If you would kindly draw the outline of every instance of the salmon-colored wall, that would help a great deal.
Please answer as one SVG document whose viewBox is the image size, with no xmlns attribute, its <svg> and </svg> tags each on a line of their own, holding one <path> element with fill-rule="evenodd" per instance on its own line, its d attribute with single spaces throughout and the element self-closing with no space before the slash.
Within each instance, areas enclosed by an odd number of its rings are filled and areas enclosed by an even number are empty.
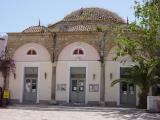
<svg viewBox="0 0 160 120">
<path fill-rule="evenodd" d="M 14 60 L 17 61 L 32 61 L 30 62 L 37 61 L 51 61 L 50 55 L 46 48 L 45 48 L 42 46 L 38 44 L 34 43 L 30 43 L 26 44 L 17 49 L 13 57 Z M 35 49 L 37 51 L 37 55 L 27 55 L 27 51 L 30 49 Z"/>
<path fill-rule="evenodd" d="M 75 60 L 90 61 L 95 61 L 99 60 L 99 55 L 95 48 L 94 48 L 90 45 L 86 43 L 82 42 L 76 42 L 74 43 L 73 43 L 65 47 L 60 54 L 58 60 L 63 61 L 71 60 Z M 80 49 L 84 50 L 84 55 L 78 55 L 80 56 L 74 55 L 73 54 L 74 49 L 75 49 L 77 48 L 82 48 Z"/>
</svg>

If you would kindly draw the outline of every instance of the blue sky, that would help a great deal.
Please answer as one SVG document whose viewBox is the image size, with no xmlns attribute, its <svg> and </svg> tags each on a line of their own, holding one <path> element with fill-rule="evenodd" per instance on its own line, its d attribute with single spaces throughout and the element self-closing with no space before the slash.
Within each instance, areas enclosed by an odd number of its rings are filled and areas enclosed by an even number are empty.
<svg viewBox="0 0 160 120">
<path fill-rule="evenodd" d="M 90 7 L 98 7 L 107 9 L 117 13 L 118 14 L 124 19 L 128 17 L 130 21 L 134 21 L 134 14 L 133 10 L 134 0 L 0 0 L 0 33 L 7 32 L 20 32 L 24 29 L 30 26 L 34 25 L 38 25 L 39 18 L 41 21 L 41 25 L 46 25 L 54 23 L 62 19 L 68 14 L 73 11 L 81 8 Z"/>
</svg>

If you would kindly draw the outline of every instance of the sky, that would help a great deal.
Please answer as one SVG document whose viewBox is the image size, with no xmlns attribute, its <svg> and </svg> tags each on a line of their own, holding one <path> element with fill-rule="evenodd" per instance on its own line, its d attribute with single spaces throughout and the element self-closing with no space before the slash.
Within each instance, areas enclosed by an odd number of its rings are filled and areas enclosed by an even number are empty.
<svg viewBox="0 0 160 120">
<path fill-rule="evenodd" d="M 42 25 L 49 26 L 47 25 L 52 24 L 56 22 L 61 20 L 67 15 L 73 11 L 81 8 L 90 7 L 95 7 L 104 8 L 109 10 L 115 12 L 125 20 L 126 20 L 128 16 L 130 22 L 135 20 L 133 7 L 134 5 L 134 0 L 0 0 L 0 34 L 2 34 L 8 32 L 20 32 L 27 28 L 28 27 L 38 25 L 38 22 L 40 18 L 41 24 Z"/>
</svg>

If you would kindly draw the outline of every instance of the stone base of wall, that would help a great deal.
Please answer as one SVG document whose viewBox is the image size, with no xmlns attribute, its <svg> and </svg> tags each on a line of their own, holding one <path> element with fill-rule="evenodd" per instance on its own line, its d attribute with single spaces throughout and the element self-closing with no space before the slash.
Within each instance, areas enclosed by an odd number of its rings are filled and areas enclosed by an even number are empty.
<svg viewBox="0 0 160 120">
<path fill-rule="evenodd" d="M 95 106 L 99 106 L 100 104 L 100 102 L 98 101 L 88 101 L 87 105 Z"/>
<path fill-rule="evenodd" d="M 83 104 L 80 103 L 69 103 L 66 101 L 54 101 L 54 104 L 50 101 L 48 100 L 40 100 L 38 104 L 44 104 L 48 105 L 46 104 L 50 105 L 60 105 L 75 106 L 100 106 L 100 102 L 98 101 L 88 101 L 88 103 L 86 104 L 81 103 Z M 115 101 L 107 101 L 106 100 L 105 105 L 111 107 L 116 107 L 117 106 L 117 102 Z M 35 105 L 38 103 L 20 103 L 19 100 L 12 99 L 11 101 L 10 99 L 10 104 L 35 104 Z"/>
<path fill-rule="evenodd" d="M 40 99 L 39 104 L 50 104 L 50 100 L 41 100 Z"/>
<path fill-rule="evenodd" d="M 20 104 L 19 100 L 17 99 L 10 99 L 9 102 L 9 104 Z"/>
<path fill-rule="evenodd" d="M 20 103 L 18 99 L 10 99 L 9 104 L 36 104 L 34 105 L 39 104 L 50 104 L 50 101 L 48 100 L 40 100 L 39 103 L 29 102 L 24 102 Z"/>
<path fill-rule="evenodd" d="M 57 106 L 58 105 L 62 105 L 73 106 L 99 106 L 100 104 L 100 102 L 98 101 L 88 101 L 87 104 L 83 103 L 69 103 L 66 101 L 56 101 Z"/>
<path fill-rule="evenodd" d="M 62 105 L 70 104 L 66 102 L 68 101 L 56 101 L 57 104 L 64 104 Z"/>
<path fill-rule="evenodd" d="M 117 102 L 115 101 L 107 101 L 106 100 L 105 105 L 111 107 L 116 107 L 117 106 Z"/>
</svg>

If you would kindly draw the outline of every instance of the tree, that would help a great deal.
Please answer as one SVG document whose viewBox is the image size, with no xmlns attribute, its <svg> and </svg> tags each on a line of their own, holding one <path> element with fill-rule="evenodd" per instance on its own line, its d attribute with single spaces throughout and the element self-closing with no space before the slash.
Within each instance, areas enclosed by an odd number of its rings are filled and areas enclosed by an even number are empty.
<svg viewBox="0 0 160 120">
<path fill-rule="evenodd" d="M 139 103 L 142 107 L 146 107 L 146 104 L 147 96 L 149 92 L 149 88 L 158 83 L 159 83 L 160 79 L 159 80 L 160 73 L 157 66 L 159 66 L 160 64 L 160 59 L 158 56 L 160 45 L 160 39 L 159 41 L 160 33 L 160 1 L 158 0 L 143 0 L 143 2 L 140 2 L 136 1 L 135 4 L 135 13 L 136 21 L 132 23 L 127 26 L 127 29 L 123 30 L 122 29 L 120 35 L 119 33 L 119 38 L 117 42 L 118 47 L 117 52 L 117 57 L 115 58 L 121 57 L 126 55 L 130 55 L 133 61 L 139 64 L 134 66 L 133 66 L 131 74 L 131 79 L 121 79 L 113 81 L 112 85 L 117 84 L 115 83 L 125 81 L 127 82 L 136 84 L 140 89 L 141 91 L 139 95 L 140 99 Z"/>
<path fill-rule="evenodd" d="M 160 63 L 159 65 L 159 59 L 155 59 L 153 60 L 147 61 L 143 60 L 145 61 L 140 61 L 139 64 L 135 65 L 132 68 L 131 66 L 130 76 L 127 78 L 121 78 L 113 81 L 111 85 L 112 86 L 116 84 L 117 83 L 121 82 L 125 82 L 137 85 L 140 88 L 141 92 L 139 95 L 139 106 L 142 108 L 146 108 L 147 102 L 147 97 L 151 86 L 153 86 L 160 82 L 159 69 L 160 71 L 159 67 Z"/>
<path fill-rule="evenodd" d="M 118 56 L 122 56 L 128 54 L 131 56 L 134 61 L 139 61 L 139 59 L 152 59 L 152 58 L 157 56 L 157 51 L 160 46 L 160 40 L 159 42 L 160 32 L 160 1 L 158 0 L 144 0 L 144 2 L 143 3 L 137 2 L 135 2 L 135 13 L 136 21 L 128 25 L 128 30 L 121 30 L 121 34 L 120 32 L 119 37 L 118 43 L 119 49 L 117 50 L 117 54 Z M 132 38 L 129 35 L 131 34 L 138 37 L 134 38 L 136 37 Z"/>
<path fill-rule="evenodd" d="M 9 86 L 7 85 L 9 80 L 8 81 L 9 77 L 8 79 L 9 76 L 9 73 L 12 71 L 14 73 L 14 77 L 15 75 L 14 71 L 15 73 L 14 69 L 15 71 L 15 67 L 14 60 L 12 60 L 8 54 L 8 50 L 6 48 L 6 50 L 1 52 L 0 57 L 0 71 L 2 74 L 4 80 L 3 89 L 5 89 Z"/>
</svg>

